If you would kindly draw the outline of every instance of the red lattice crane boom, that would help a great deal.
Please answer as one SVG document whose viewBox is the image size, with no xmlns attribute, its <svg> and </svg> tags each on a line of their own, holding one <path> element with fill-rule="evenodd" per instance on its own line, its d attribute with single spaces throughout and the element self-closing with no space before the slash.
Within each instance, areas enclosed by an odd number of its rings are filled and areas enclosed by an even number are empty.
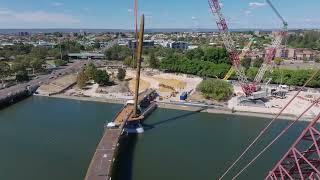
<svg viewBox="0 0 320 180">
<path fill-rule="evenodd" d="M 265 180 L 294 180 L 299 179 L 304 180 L 313 180 L 320 179 L 320 130 L 317 124 L 320 118 L 320 113 L 309 124 L 307 128 L 303 132 L 290 149 L 284 156 L 269 173 Z"/>
<path fill-rule="evenodd" d="M 221 7 L 219 1 L 220 0 L 209 0 L 209 5 L 213 13 L 217 19 L 217 25 L 219 30 L 225 46 L 227 50 L 235 68 L 238 79 L 243 90 L 246 96 L 250 96 L 259 89 L 260 84 L 266 72 L 272 68 L 272 61 L 275 56 L 277 50 L 280 46 L 285 35 L 286 37 L 288 24 L 272 4 L 269 0 L 267 0 L 268 3 L 283 23 L 284 26 L 282 31 L 277 35 L 272 43 L 271 47 L 267 49 L 266 55 L 264 61 L 255 78 L 253 82 L 249 82 L 243 69 L 241 65 L 240 59 L 234 42 L 231 37 L 228 27 L 227 23 L 221 11 Z"/>
<path fill-rule="evenodd" d="M 271 2 L 270 0 L 266 0 L 267 2 L 276 14 L 283 24 L 283 30 L 276 34 L 276 36 L 273 41 L 271 47 L 267 49 L 266 54 L 264 60 L 264 62 L 260 68 L 254 80 L 254 83 L 258 86 L 261 82 L 266 72 L 270 70 L 272 67 L 272 61 L 276 54 L 276 50 L 280 47 L 284 38 L 287 34 L 288 28 L 288 24 L 280 14 L 278 11 Z"/>
<path fill-rule="evenodd" d="M 247 96 L 249 96 L 254 92 L 257 90 L 256 85 L 252 83 L 249 83 L 244 70 L 241 65 L 241 61 L 240 60 L 239 55 L 234 42 L 230 34 L 227 23 L 221 11 L 221 7 L 219 1 L 217 0 L 208 0 L 210 8 L 217 19 L 217 26 L 219 30 L 224 43 L 225 47 L 227 50 L 231 59 L 236 72 L 237 77 L 244 92 Z"/>
</svg>

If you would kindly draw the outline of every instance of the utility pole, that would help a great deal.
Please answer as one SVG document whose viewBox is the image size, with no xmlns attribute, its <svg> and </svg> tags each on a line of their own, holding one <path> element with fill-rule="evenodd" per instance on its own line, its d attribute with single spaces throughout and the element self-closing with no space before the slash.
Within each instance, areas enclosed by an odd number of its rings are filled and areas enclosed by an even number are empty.
<svg viewBox="0 0 320 180">
<path fill-rule="evenodd" d="M 137 63 L 136 80 L 135 88 L 134 101 L 134 114 L 133 116 L 134 118 L 139 116 L 138 111 L 138 97 L 139 93 L 140 75 L 141 68 L 142 54 L 143 47 L 144 29 L 144 13 L 141 17 L 140 31 L 138 36 L 137 47 L 137 55 L 136 53 Z"/>
</svg>

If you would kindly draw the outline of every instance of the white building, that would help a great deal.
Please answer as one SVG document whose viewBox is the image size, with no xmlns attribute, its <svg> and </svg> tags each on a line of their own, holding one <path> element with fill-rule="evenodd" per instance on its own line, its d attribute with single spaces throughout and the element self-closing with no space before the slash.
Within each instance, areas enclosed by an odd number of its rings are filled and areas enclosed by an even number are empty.
<svg viewBox="0 0 320 180">
<path fill-rule="evenodd" d="M 172 41 L 165 41 L 160 44 L 161 45 L 164 47 L 174 49 L 187 50 L 189 46 L 188 43 L 184 42 Z"/>
<path fill-rule="evenodd" d="M 56 45 L 56 44 L 44 41 L 39 41 L 37 45 L 36 46 L 44 47 L 50 49 L 54 48 Z"/>
</svg>

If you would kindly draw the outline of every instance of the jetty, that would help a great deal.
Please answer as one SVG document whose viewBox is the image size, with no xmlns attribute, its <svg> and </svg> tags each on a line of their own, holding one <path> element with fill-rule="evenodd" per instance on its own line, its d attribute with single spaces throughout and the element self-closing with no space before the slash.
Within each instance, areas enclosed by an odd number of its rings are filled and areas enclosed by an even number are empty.
<svg viewBox="0 0 320 180">
<path fill-rule="evenodd" d="M 140 105 L 142 110 L 141 115 L 137 118 L 133 118 L 134 112 L 134 105 L 128 102 L 115 117 L 111 122 L 114 126 L 111 127 L 105 126 L 105 131 L 103 136 L 99 144 L 93 157 L 89 167 L 86 175 L 85 180 L 111 180 L 113 163 L 116 158 L 116 152 L 120 146 L 119 141 L 121 136 L 126 133 L 124 129 L 128 124 L 132 122 L 134 123 L 138 122 L 140 123 L 157 107 L 155 102 L 152 102 L 156 96 L 156 91 L 149 89 L 139 95 L 139 107 Z"/>
</svg>

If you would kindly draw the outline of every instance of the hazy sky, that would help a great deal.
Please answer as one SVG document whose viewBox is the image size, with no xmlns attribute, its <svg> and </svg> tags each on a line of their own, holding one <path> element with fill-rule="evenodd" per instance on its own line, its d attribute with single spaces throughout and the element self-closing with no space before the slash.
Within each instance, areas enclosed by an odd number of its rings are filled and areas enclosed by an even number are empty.
<svg viewBox="0 0 320 180">
<path fill-rule="evenodd" d="M 133 29 L 133 0 L 59 0 L 55 1 L 51 0 L 0 0 L 0 28 L 101 28 L 110 28 Z M 139 8 L 139 12 L 146 14 L 146 28 L 216 28 L 215 20 L 209 9 L 207 0 L 138 0 Z M 264 0 L 221 0 L 223 11 L 231 28 L 280 28 L 281 24 L 272 9 L 266 4 Z M 289 28 L 320 28 L 320 0 L 273 0 L 274 4 L 289 23 Z"/>
</svg>

